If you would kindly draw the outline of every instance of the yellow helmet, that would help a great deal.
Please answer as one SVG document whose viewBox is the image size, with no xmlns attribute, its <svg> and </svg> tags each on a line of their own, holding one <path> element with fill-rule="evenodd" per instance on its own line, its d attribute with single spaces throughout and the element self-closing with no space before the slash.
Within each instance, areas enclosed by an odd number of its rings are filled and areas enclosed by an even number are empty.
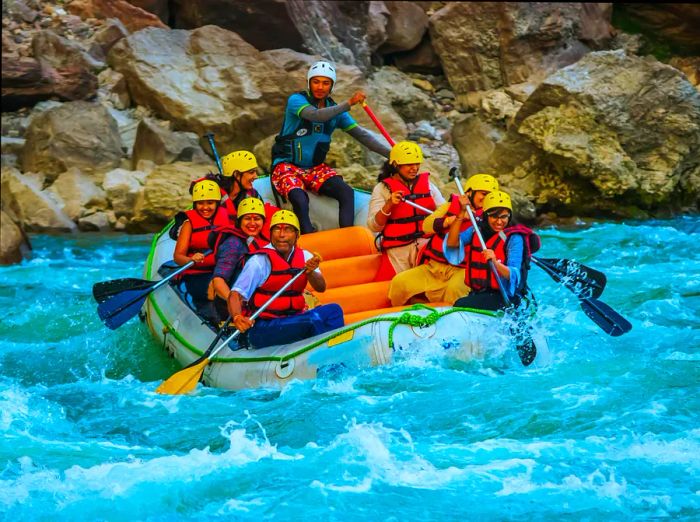
<svg viewBox="0 0 700 522">
<path fill-rule="evenodd" d="M 296 232 L 300 232 L 300 226 L 299 221 L 296 215 L 291 211 L 282 209 L 274 213 L 270 221 L 270 229 L 279 224 L 287 224 L 293 226 L 298 231 Z"/>
<path fill-rule="evenodd" d="M 195 184 L 192 190 L 192 202 L 211 200 L 220 201 L 221 197 L 221 194 L 219 186 L 215 181 L 209 180 L 202 180 Z"/>
<path fill-rule="evenodd" d="M 499 185 L 497 180 L 492 176 L 488 174 L 476 174 L 468 178 L 464 185 L 464 191 L 481 191 L 490 192 L 499 190 Z"/>
<path fill-rule="evenodd" d="M 227 155 L 222 158 L 222 172 L 225 177 L 231 177 L 235 171 L 241 172 L 245 172 L 258 167 L 257 161 L 254 155 L 250 152 L 242 150 L 240 151 L 235 151 Z"/>
<path fill-rule="evenodd" d="M 415 164 L 423 162 L 423 154 L 418 144 L 408 141 L 402 141 L 395 144 L 392 148 L 390 152 L 389 162 L 396 165 Z"/>
<path fill-rule="evenodd" d="M 508 208 L 512 213 L 512 207 L 511 200 L 510 196 L 506 193 L 499 190 L 495 190 L 486 195 L 483 202 L 483 210 L 485 213 L 494 208 Z"/>
<path fill-rule="evenodd" d="M 265 211 L 263 202 L 259 198 L 253 197 L 249 197 L 242 199 L 237 208 L 237 214 L 238 218 L 248 214 L 256 214 L 260 215 L 265 219 Z"/>
</svg>

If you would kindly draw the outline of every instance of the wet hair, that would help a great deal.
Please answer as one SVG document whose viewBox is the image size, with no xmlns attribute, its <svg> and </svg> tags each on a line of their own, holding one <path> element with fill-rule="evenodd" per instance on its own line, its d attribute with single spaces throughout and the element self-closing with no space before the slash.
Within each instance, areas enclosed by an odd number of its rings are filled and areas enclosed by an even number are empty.
<svg viewBox="0 0 700 522">
<path fill-rule="evenodd" d="M 384 163 L 378 176 L 378 182 L 381 182 L 386 179 L 397 173 L 398 173 L 398 167 L 389 163 L 388 159 Z"/>
</svg>

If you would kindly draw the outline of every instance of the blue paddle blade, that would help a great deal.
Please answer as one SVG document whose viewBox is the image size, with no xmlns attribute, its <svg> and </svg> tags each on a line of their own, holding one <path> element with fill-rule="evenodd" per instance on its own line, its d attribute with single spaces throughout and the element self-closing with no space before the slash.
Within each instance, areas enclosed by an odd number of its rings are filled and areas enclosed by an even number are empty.
<svg viewBox="0 0 700 522">
<path fill-rule="evenodd" d="M 608 334 L 616 337 L 624 334 L 628 332 L 632 329 L 632 325 L 627 320 L 605 303 L 595 298 L 585 298 L 580 301 L 581 307 L 586 315 Z"/>
<path fill-rule="evenodd" d="M 607 279 L 604 273 L 575 261 L 566 259 L 540 258 L 533 256 L 532 260 L 552 277 L 555 281 L 560 282 L 568 289 L 581 298 L 598 298 L 602 293 L 607 283 Z"/>
<path fill-rule="evenodd" d="M 155 284 L 155 282 L 134 278 L 123 278 L 121 279 L 111 280 L 95 283 L 92 289 L 94 299 L 99 303 L 103 302 L 117 294 L 121 293 L 128 290 L 143 290 L 149 288 Z"/>
<path fill-rule="evenodd" d="M 99 304 L 97 310 L 100 318 L 108 328 L 114 330 L 138 314 L 140 310 L 151 290 L 150 288 L 145 290 L 130 290 L 124 291 L 114 296 Z"/>
</svg>

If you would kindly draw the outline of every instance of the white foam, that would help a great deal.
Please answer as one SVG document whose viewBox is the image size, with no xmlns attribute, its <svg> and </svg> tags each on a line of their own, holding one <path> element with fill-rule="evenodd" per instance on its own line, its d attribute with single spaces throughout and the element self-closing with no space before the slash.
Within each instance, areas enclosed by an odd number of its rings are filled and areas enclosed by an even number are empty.
<svg viewBox="0 0 700 522">
<path fill-rule="evenodd" d="M 251 438 L 243 428 L 234 428 L 232 422 L 222 428 L 222 434 L 229 439 L 229 447 L 225 452 L 217 454 L 210 452 L 209 448 L 191 450 L 184 454 L 158 457 L 148 460 L 130 457 L 122 461 L 99 464 L 91 467 L 73 466 L 63 471 L 36 468 L 29 457 L 18 458 L 22 473 L 16 480 L 0 481 L 0 505 L 8 506 L 23 502 L 35 493 L 51 493 L 59 504 L 63 505 L 96 495 L 106 498 L 114 498 L 125 494 L 133 488 L 145 483 L 187 483 L 200 480 L 204 477 L 234 467 L 238 467 L 267 458 L 275 460 L 285 460 L 302 458 L 296 455 L 285 455 L 266 439 Z"/>
<path fill-rule="evenodd" d="M 224 504 L 216 513 L 218 515 L 226 515 L 230 514 L 234 512 L 250 512 L 250 508 L 252 508 L 264 505 L 263 499 L 256 499 L 258 498 L 249 501 L 245 501 L 236 499 L 231 499 Z"/>
<path fill-rule="evenodd" d="M 347 432 L 336 437 L 329 448 L 344 449 L 346 455 L 343 460 L 349 463 L 360 463 L 367 468 L 367 474 L 360 482 L 355 476 L 353 484 L 324 484 L 325 488 L 343 488 L 360 489 L 370 487 L 374 481 L 393 485 L 425 489 L 441 489 L 465 473 L 461 470 L 453 466 L 443 469 L 438 469 L 430 462 L 416 454 L 410 434 L 404 430 L 396 430 L 384 427 L 381 423 L 357 423 L 353 420 Z"/>
</svg>

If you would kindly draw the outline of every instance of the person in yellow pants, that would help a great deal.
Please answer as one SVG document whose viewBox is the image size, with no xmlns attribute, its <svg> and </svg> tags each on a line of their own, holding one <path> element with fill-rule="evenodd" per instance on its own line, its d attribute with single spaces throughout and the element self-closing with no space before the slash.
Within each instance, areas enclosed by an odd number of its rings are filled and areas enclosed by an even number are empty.
<svg viewBox="0 0 700 522">
<path fill-rule="evenodd" d="M 452 304 L 458 299 L 467 295 L 471 290 L 465 283 L 465 267 L 463 263 L 458 266 L 449 264 L 445 258 L 443 251 L 443 242 L 450 225 L 459 211 L 462 204 L 470 205 L 478 219 L 482 214 L 482 206 L 485 196 L 499 187 L 497 180 L 489 174 L 474 174 L 464 184 L 464 196 L 453 195 L 450 202 L 444 203 L 423 221 L 423 233 L 433 234 L 430 240 L 419 254 L 418 265 L 413 268 L 398 274 L 392 279 L 388 294 L 393 307 L 413 302 L 422 302 L 426 300 L 431 303 L 447 303 Z M 467 221 L 462 227 L 467 229 L 469 225 Z"/>
</svg>

